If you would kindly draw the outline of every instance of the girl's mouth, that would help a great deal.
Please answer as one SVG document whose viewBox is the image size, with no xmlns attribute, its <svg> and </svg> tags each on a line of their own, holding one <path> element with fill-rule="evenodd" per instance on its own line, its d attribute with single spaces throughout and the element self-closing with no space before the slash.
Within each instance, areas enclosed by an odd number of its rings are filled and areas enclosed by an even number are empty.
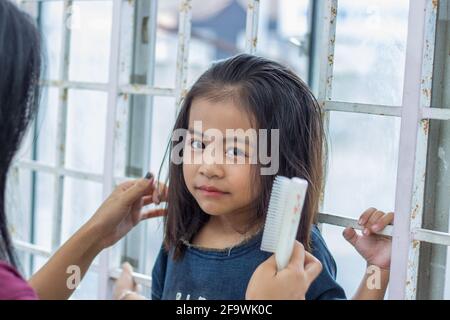
<svg viewBox="0 0 450 320">
<path fill-rule="evenodd" d="M 197 187 L 198 191 L 199 189 L 201 193 L 206 196 L 217 197 L 229 194 L 229 192 L 225 192 L 218 189 L 214 187 L 210 186 L 204 186 Z"/>
</svg>

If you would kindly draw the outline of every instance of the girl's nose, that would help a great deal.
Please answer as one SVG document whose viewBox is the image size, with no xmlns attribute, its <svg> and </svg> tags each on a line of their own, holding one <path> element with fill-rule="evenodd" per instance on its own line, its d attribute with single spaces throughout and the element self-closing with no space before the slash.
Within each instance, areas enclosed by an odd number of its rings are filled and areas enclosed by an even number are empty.
<svg viewBox="0 0 450 320">
<path fill-rule="evenodd" d="M 223 145 L 221 141 L 216 142 L 218 143 L 211 143 L 204 151 L 202 155 L 202 162 L 199 168 L 199 172 L 203 175 L 208 178 L 222 178 L 225 174 L 223 165 L 224 163 Z"/>
<path fill-rule="evenodd" d="M 214 163 L 206 164 L 208 163 L 203 163 L 199 168 L 199 173 L 209 179 L 218 178 L 223 178 L 224 176 L 224 171 L 222 167 L 222 165 Z"/>
</svg>

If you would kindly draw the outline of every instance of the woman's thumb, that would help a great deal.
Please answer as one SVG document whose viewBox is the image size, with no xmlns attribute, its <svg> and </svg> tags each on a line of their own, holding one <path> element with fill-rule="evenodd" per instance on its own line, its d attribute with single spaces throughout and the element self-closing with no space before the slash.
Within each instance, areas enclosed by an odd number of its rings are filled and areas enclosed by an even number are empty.
<svg viewBox="0 0 450 320">
<path fill-rule="evenodd" d="M 288 266 L 288 268 L 292 268 L 296 270 L 302 270 L 304 269 L 305 255 L 305 251 L 304 247 L 299 241 L 295 241 L 293 250 Z"/>
<path fill-rule="evenodd" d="M 124 192 L 123 197 L 124 201 L 129 205 L 130 205 L 140 198 L 144 196 L 145 194 L 149 193 L 152 187 L 153 182 L 153 178 L 149 179 L 144 178 L 136 181 L 134 185 Z"/>
<path fill-rule="evenodd" d="M 130 263 L 126 262 L 125 261 L 122 265 L 123 272 L 124 271 L 128 273 L 131 274 L 133 273 L 133 268 Z"/>
</svg>

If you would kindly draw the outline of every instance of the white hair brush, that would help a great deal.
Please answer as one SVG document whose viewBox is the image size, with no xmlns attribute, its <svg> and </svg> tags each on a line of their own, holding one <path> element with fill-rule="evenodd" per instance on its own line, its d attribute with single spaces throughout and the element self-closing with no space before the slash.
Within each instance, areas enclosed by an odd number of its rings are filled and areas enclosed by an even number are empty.
<svg viewBox="0 0 450 320">
<path fill-rule="evenodd" d="M 274 253 L 277 265 L 279 271 L 285 268 L 288 264 L 293 251 L 294 245 L 308 186 L 308 181 L 295 177 L 291 179 L 283 176 L 276 176 L 273 184 L 264 230 L 261 246 L 261 250 Z"/>
</svg>

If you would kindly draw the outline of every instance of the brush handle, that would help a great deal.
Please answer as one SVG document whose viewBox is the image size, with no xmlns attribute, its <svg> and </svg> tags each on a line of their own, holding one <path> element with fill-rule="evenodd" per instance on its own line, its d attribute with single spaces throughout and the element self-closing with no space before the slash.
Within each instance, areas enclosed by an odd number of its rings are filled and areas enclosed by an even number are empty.
<svg viewBox="0 0 450 320">
<path fill-rule="evenodd" d="M 286 212 L 284 213 L 280 236 L 275 254 L 278 272 L 286 267 L 290 260 L 293 250 L 299 225 L 300 222 L 302 209 L 305 201 L 308 184 L 306 180 L 298 178 L 292 178 L 290 183 L 289 194 L 285 208 Z"/>
</svg>

